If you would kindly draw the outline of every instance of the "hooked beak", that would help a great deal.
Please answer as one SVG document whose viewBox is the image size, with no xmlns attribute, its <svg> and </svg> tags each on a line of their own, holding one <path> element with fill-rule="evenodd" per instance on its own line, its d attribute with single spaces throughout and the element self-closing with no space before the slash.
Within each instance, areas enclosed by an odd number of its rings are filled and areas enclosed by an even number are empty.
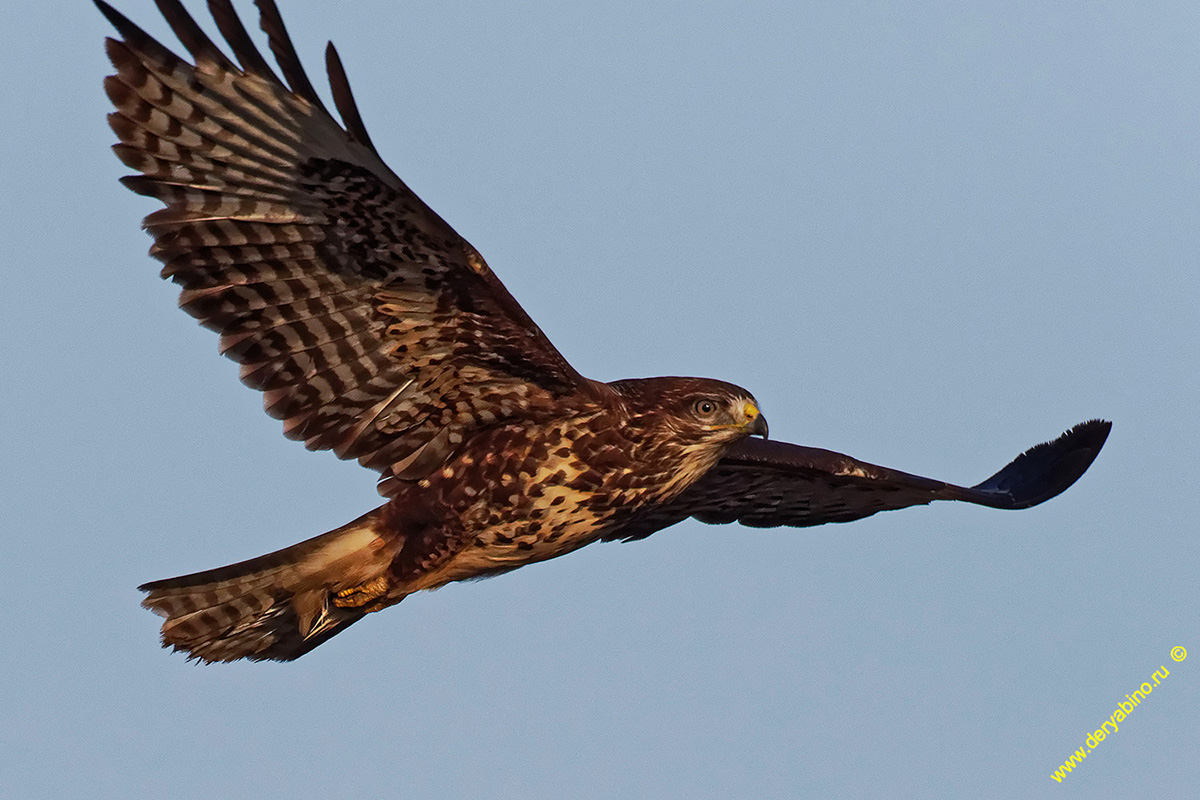
<svg viewBox="0 0 1200 800">
<path fill-rule="evenodd" d="M 766 419 L 753 404 L 747 403 L 744 410 L 747 418 L 745 426 L 746 430 L 749 435 L 758 435 L 765 439 L 768 439 L 768 425 Z"/>
</svg>

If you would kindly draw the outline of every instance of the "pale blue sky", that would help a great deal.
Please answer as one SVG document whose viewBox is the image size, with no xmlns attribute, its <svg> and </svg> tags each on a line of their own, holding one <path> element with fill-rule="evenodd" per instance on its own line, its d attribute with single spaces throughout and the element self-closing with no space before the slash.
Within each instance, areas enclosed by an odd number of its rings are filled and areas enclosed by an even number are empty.
<svg viewBox="0 0 1200 800">
<path fill-rule="evenodd" d="M 401 797 L 405 798 L 1184 797 L 1200 782 L 1200 625 L 1197 621 L 1200 294 L 1200 7 L 1193 2 L 697 3 L 280 3 L 316 84 L 326 38 L 337 41 L 374 141 L 394 169 L 477 248 L 560 349 L 590 378 L 700 374 L 742 383 L 760 399 L 774 435 L 949 481 L 976 483 L 1027 447 L 1095 415 L 1116 422 L 1106 450 L 1077 486 L 1042 507 L 1018 513 L 944 504 L 803 531 L 681 525 L 636 544 L 597 546 L 487 582 L 448 587 L 371 618 L 295 663 L 198 667 L 157 648 L 157 619 L 138 607 L 137 583 L 257 555 L 337 526 L 377 504 L 372 474 L 285 440 L 205 332 L 175 308 L 175 288 L 157 279 L 138 220 L 156 205 L 119 187 L 102 89 L 104 20 L 87 1 L 33 3 L 6 15 L 1 212 L 8 289 L 0 297 L 6 390 L 0 570 L 7 592 L 0 652 L 0 796 L 27 798 Z M 1061 786 L 1049 775 L 1160 664 L 1172 674 Z M 149 1 L 119 0 L 117 7 L 176 47 Z M 1170 662 L 1174 645 L 1191 647 L 1193 659 Z"/>
</svg>

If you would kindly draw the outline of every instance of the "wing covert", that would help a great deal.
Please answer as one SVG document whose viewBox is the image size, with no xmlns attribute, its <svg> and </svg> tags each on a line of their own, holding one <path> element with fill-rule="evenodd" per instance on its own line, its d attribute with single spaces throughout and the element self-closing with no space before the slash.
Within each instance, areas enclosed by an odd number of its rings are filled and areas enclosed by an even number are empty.
<svg viewBox="0 0 1200 800">
<path fill-rule="evenodd" d="M 285 434 L 392 476 L 413 477 L 435 465 L 474 428 L 552 405 L 568 395 L 599 391 L 568 364 L 466 241 L 418 198 L 379 158 L 364 128 L 340 62 L 332 48 L 326 53 L 336 107 L 347 127 L 333 120 L 305 75 L 273 0 L 258 0 L 263 25 L 283 79 L 266 63 L 227 0 L 210 0 L 209 7 L 238 64 L 209 39 L 177 0 L 159 0 L 158 6 L 195 63 L 184 61 L 102 1 L 96 3 L 122 36 L 106 42 L 116 73 L 104 85 L 117 110 L 109 116 L 122 162 L 141 173 L 122 180 L 132 191 L 160 199 L 166 207 L 147 216 L 144 224 L 155 240 L 150 252 L 164 262 L 163 275 L 182 285 L 180 307 L 220 334 L 220 351 L 240 363 L 243 382 L 264 392 L 265 410 L 284 422 Z"/>
</svg>

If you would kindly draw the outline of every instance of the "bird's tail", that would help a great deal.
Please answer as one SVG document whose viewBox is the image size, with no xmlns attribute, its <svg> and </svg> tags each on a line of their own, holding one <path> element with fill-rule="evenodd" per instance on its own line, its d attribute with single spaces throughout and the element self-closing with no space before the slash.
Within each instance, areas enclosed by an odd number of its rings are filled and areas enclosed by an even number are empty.
<svg viewBox="0 0 1200 800">
<path fill-rule="evenodd" d="M 385 505 L 340 528 L 276 552 L 236 564 L 194 574 L 144 584 L 138 588 L 148 594 L 141 604 L 166 618 L 161 630 L 162 644 L 206 662 L 242 659 L 288 661 L 299 657 L 363 617 L 368 609 L 362 606 L 343 607 L 333 603 L 334 596 L 383 580 L 395 552 L 394 537 L 383 536 L 381 518 Z"/>
</svg>

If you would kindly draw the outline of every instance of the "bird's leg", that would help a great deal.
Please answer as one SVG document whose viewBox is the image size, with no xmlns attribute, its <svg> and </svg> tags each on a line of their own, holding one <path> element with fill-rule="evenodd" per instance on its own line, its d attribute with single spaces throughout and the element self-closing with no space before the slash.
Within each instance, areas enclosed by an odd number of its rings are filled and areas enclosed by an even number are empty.
<svg viewBox="0 0 1200 800">
<path fill-rule="evenodd" d="M 335 606 L 346 608 L 360 608 L 379 598 L 387 593 L 389 586 L 387 575 L 382 575 L 366 583 L 339 591 L 333 596 L 333 602 Z"/>
</svg>

